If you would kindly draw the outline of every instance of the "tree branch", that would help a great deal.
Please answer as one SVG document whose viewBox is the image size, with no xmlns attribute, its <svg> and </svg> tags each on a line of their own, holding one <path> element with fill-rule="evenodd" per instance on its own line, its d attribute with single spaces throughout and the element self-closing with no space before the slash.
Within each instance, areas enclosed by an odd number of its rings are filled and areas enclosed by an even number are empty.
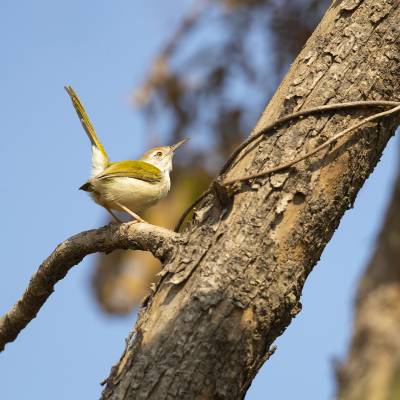
<svg viewBox="0 0 400 400">
<path fill-rule="evenodd" d="M 22 296 L 14 306 L 4 315 L 0 319 L 0 351 L 2 351 L 7 343 L 13 341 L 18 335 L 37 314 L 42 306 L 54 290 L 55 284 L 65 277 L 69 270 L 76 265 L 87 255 L 98 252 L 108 253 L 118 249 L 146 250 L 152 252 L 154 256 L 162 260 L 168 259 L 172 253 L 174 246 L 179 240 L 180 236 L 173 232 L 150 224 L 134 223 L 125 223 L 120 225 L 111 224 L 101 228 L 82 232 L 69 238 L 57 246 L 53 252 L 40 266 L 37 271 L 32 277 L 27 288 Z"/>
</svg>

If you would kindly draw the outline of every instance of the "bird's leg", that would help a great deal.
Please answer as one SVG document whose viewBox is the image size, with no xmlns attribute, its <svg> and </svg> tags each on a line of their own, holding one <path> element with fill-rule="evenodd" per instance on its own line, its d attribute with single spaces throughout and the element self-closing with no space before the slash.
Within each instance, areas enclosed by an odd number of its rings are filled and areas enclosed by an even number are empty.
<svg viewBox="0 0 400 400">
<path fill-rule="evenodd" d="M 115 204 L 116 204 L 127 213 L 133 217 L 133 219 L 137 221 L 138 222 L 146 223 L 146 221 L 145 221 L 139 216 L 127 207 L 116 201 L 115 200 Z"/>
<path fill-rule="evenodd" d="M 105 207 L 106 209 L 118 223 L 122 223 L 123 221 L 118 218 L 111 210 L 110 208 L 106 207 Z"/>
</svg>

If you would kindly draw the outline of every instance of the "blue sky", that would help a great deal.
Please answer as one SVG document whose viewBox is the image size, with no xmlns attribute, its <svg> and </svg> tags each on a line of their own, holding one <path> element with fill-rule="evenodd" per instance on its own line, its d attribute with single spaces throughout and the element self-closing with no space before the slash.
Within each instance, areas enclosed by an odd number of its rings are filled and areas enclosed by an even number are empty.
<svg viewBox="0 0 400 400">
<path fill-rule="evenodd" d="M 0 270 L 0 313 L 5 312 L 21 294 L 37 267 L 58 243 L 75 233 L 102 225 L 106 214 L 77 189 L 89 174 L 90 147 L 63 88 L 65 84 L 72 84 L 83 100 L 106 149 L 113 159 L 133 158 L 142 152 L 146 143 L 146 133 L 140 115 L 132 109 L 132 91 L 140 83 L 162 43 L 170 34 L 190 2 L 182 0 L 110 1 L 83 2 L 76 0 L 57 2 L 48 0 L 18 1 L 3 0 L 0 4 L 1 89 L 0 94 L 0 153 L 3 169 L 0 197 L 2 216 L 2 266 Z M 331 399 L 334 391 L 333 360 L 344 355 L 350 332 L 354 289 L 372 248 L 389 195 L 395 171 L 396 142 L 392 140 L 376 170 L 358 196 L 354 209 L 348 211 L 333 239 L 325 251 L 320 262 L 307 281 L 302 298 L 303 310 L 277 342 L 278 350 L 256 378 L 247 396 L 248 400 L 279 399 Z M 34 320 L 0 357 L 0 367 L 2 398 L 9 400 L 38 399 L 98 399 L 101 389 L 99 383 L 108 375 L 110 368 L 118 359 L 124 346 L 124 340 L 134 323 L 134 315 L 124 318 L 109 318 L 100 313 L 91 296 L 89 278 L 95 255 L 86 259 L 68 274 Z"/>
</svg>

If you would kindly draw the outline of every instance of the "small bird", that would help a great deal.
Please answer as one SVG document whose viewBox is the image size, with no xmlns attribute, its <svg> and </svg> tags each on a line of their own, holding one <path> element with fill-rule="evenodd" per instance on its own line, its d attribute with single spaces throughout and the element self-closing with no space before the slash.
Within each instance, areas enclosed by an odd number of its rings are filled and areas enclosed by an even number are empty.
<svg viewBox="0 0 400 400">
<path fill-rule="evenodd" d="M 112 210 L 127 212 L 136 222 L 146 222 L 136 213 L 141 213 L 167 195 L 171 187 L 170 174 L 172 167 L 172 160 L 176 149 L 189 139 L 184 139 L 174 145 L 153 148 L 144 153 L 139 160 L 128 160 L 116 162 L 110 162 L 107 153 L 98 138 L 86 112 L 79 98 L 71 86 L 66 86 L 65 89 L 70 97 L 84 129 L 89 137 L 92 147 L 92 174 L 90 179 L 78 189 L 89 192 L 94 201 L 105 208 L 118 222 L 122 222 Z"/>
</svg>

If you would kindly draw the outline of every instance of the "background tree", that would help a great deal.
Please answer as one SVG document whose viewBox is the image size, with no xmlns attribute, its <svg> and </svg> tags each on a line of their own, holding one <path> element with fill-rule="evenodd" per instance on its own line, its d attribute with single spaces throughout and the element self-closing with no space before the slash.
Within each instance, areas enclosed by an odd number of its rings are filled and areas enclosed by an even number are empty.
<svg viewBox="0 0 400 400">
<path fill-rule="evenodd" d="M 398 175 L 394 185 L 393 194 L 380 235 L 375 246 L 375 250 L 360 282 L 357 293 L 355 308 L 355 316 L 352 341 L 347 359 L 338 369 L 337 373 L 338 381 L 338 398 L 342 400 L 355 400 L 361 398 L 367 400 L 389 400 L 400 398 L 400 342 L 399 338 L 400 320 L 400 179 Z"/>
</svg>

